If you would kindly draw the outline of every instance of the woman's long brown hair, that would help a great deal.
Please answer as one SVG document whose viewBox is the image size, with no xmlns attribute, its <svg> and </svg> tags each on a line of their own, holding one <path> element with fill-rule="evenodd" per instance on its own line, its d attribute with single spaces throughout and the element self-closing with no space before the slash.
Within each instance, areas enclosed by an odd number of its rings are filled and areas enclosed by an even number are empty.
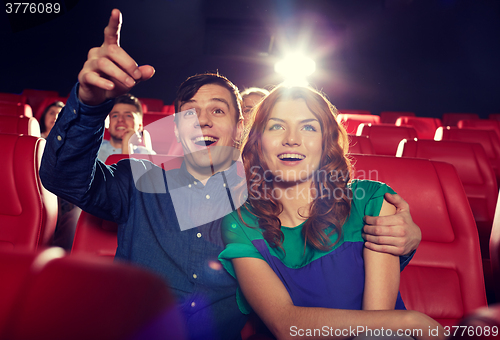
<svg viewBox="0 0 500 340">
<path fill-rule="evenodd" d="M 347 156 L 348 146 L 347 134 L 343 126 L 337 123 L 336 118 L 338 113 L 336 108 L 319 92 L 309 87 L 289 87 L 279 86 L 272 91 L 254 110 L 252 117 L 251 128 L 243 143 L 242 158 L 246 174 L 248 190 L 248 202 L 251 207 L 251 213 L 258 218 L 259 226 L 263 231 L 263 236 L 272 247 L 278 247 L 283 250 L 282 244 L 284 237 L 281 227 L 281 222 L 278 217 L 283 210 L 282 204 L 272 195 L 273 183 L 273 177 L 264 175 L 269 173 L 262 150 L 262 135 L 275 104 L 279 101 L 303 99 L 309 109 L 320 122 L 322 134 L 322 152 L 319 168 L 314 175 L 312 191 L 315 198 L 310 205 L 307 219 L 302 230 L 305 242 L 322 251 L 326 251 L 332 248 L 335 243 L 331 243 L 329 236 L 336 231 L 340 235 L 336 241 L 340 240 L 343 225 L 349 215 L 351 206 L 350 191 L 347 185 L 350 179 L 351 163 Z M 327 234 L 325 230 L 333 225 L 331 231 Z M 239 214 L 241 219 L 241 210 Z"/>
</svg>

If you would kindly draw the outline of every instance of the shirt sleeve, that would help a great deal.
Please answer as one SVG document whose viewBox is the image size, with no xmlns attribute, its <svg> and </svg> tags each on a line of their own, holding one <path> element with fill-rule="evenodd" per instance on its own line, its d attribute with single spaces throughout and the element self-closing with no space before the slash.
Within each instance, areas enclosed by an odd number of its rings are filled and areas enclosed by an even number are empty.
<svg viewBox="0 0 500 340">
<path fill-rule="evenodd" d="M 56 122 L 47 139 L 39 173 L 43 185 L 49 190 L 58 196 L 101 218 L 121 223 L 128 215 L 129 194 L 133 181 L 128 161 L 114 166 L 107 166 L 97 158 L 104 131 L 104 121 L 114 104 L 114 100 L 108 100 L 97 106 L 87 106 L 77 98 L 78 82 L 72 90 L 67 103 L 60 113 Z"/>
</svg>

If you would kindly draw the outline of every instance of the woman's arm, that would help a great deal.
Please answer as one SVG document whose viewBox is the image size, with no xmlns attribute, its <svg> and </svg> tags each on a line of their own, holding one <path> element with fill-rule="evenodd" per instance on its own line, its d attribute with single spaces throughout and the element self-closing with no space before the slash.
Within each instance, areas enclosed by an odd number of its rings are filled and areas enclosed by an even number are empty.
<svg viewBox="0 0 500 340">
<path fill-rule="evenodd" d="M 259 258 L 235 258 L 232 261 L 241 290 L 254 311 L 258 314 L 273 334 L 279 339 L 294 339 L 301 338 L 299 330 L 311 329 L 320 331 L 314 336 L 307 336 L 307 339 L 351 338 L 355 335 L 361 335 L 362 327 L 373 329 L 391 329 L 395 332 L 399 329 L 423 329 L 422 339 L 440 339 L 428 336 L 429 325 L 434 328 L 439 324 L 423 314 L 413 311 L 397 311 L 393 310 L 379 311 L 347 310 L 322 308 L 302 307 L 294 306 L 288 292 L 278 277 L 265 261 Z M 340 330 L 341 334 L 337 333 L 337 337 L 335 330 Z M 360 331 L 360 333 L 353 334 L 350 330 L 354 332 Z"/>
<path fill-rule="evenodd" d="M 363 251 L 365 271 L 365 285 L 363 299 L 363 310 L 389 310 L 394 309 L 399 288 L 400 276 L 400 270 L 399 257 L 386 253 L 377 252 L 365 247 Z M 382 207 L 379 216 L 386 216 L 396 214 L 396 208 L 384 199 Z"/>
</svg>

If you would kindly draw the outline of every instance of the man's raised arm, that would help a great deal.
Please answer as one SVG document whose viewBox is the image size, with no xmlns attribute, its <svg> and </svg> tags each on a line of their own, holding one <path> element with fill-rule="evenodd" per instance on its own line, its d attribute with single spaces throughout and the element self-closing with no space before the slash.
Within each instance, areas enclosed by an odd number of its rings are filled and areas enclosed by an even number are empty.
<svg viewBox="0 0 500 340">
<path fill-rule="evenodd" d="M 115 98 L 130 91 L 130 90 L 137 82 L 146 80 L 152 77 L 154 73 L 154 68 L 148 65 L 140 66 L 119 46 L 120 31 L 122 23 L 122 17 L 119 9 L 113 9 L 108 25 L 104 31 L 104 43 L 99 47 L 91 49 L 88 54 L 88 58 L 78 76 L 80 85 L 78 93 L 79 99 L 85 104 L 93 106 L 103 103 L 105 100 Z"/>
<path fill-rule="evenodd" d="M 88 58 L 78 76 L 79 83 L 75 85 L 51 132 L 48 137 L 40 170 L 40 177 L 44 186 L 58 196 L 79 206 L 84 210 L 106 219 L 115 220 L 122 217 L 121 213 L 128 202 L 124 188 L 129 185 L 130 169 L 123 166 L 112 170 L 96 159 L 104 131 L 104 121 L 114 104 L 114 98 L 128 92 L 138 82 L 149 79 L 154 73 L 154 69 L 149 65 L 138 67 L 136 62 L 119 46 L 119 40 L 121 24 L 121 12 L 114 8 L 104 34 L 104 43 L 99 47 L 90 49 Z"/>
</svg>

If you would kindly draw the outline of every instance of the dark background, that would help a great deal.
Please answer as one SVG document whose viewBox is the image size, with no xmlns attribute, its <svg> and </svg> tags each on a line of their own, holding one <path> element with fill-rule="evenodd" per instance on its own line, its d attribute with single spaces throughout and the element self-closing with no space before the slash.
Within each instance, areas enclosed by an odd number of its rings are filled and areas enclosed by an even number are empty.
<svg viewBox="0 0 500 340">
<path fill-rule="evenodd" d="M 207 71 L 218 71 L 233 81 L 241 89 L 252 86 L 269 87 L 283 80 L 274 72 L 274 64 L 288 48 L 300 45 L 316 61 L 317 70 L 309 79 L 313 86 L 324 91 L 339 109 L 369 110 L 376 114 L 383 110 L 412 111 L 419 116 L 441 117 L 443 112 L 473 112 L 485 119 L 489 113 L 500 113 L 500 1 L 496 0 L 239 0 L 137 0 L 116 1 L 78 0 L 66 1 L 61 0 L 64 14 L 57 16 L 8 16 L 3 9 L 0 13 L 0 92 L 20 93 L 25 88 L 55 90 L 65 97 L 75 82 L 90 48 L 102 44 L 103 32 L 112 8 L 119 8 L 123 14 L 121 45 L 140 64 L 149 64 L 155 67 L 156 75 L 150 80 L 137 86 L 132 93 L 140 97 L 161 98 L 167 105 L 173 101 L 177 87 L 187 76 Z"/>
</svg>

